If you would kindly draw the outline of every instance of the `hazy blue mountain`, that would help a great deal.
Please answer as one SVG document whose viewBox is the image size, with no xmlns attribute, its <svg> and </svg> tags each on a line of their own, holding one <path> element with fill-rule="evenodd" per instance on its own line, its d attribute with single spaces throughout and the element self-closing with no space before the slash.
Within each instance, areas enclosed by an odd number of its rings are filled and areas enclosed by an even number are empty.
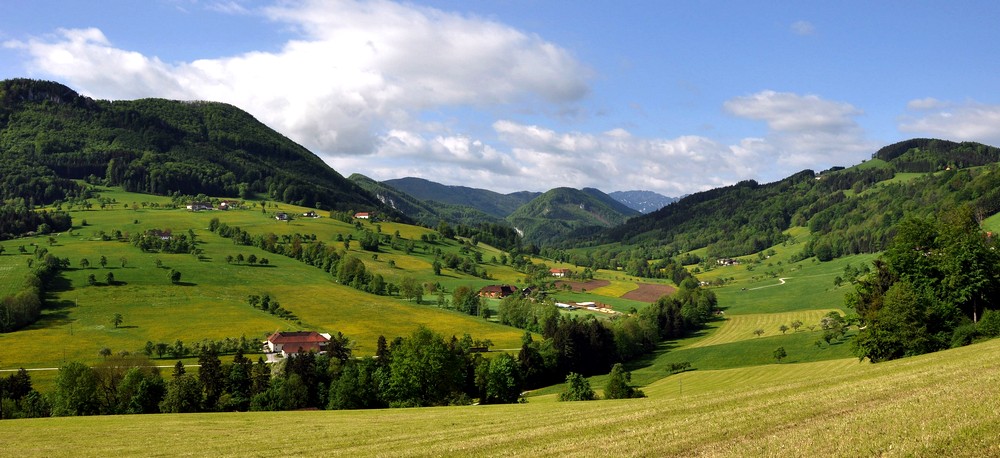
<svg viewBox="0 0 1000 458">
<path fill-rule="evenodd" d="M 607 194 L 612 198 L 643 214 L 647 214 L 655 211 L 680 199 L 673 197 L 668 197 L 652 191 L 634 190 L 632 191 L 617 191 Z"/>
</svg>

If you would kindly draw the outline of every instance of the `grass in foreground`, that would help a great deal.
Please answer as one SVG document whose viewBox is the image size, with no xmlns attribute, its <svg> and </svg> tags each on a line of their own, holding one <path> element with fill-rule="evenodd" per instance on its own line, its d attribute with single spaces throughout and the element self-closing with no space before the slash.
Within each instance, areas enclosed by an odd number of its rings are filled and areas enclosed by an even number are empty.
<svg viewBox="0 0 1000 458">
<path fill-rule="evenodd" d="M 671 377 L 644 389 L 650 398 L 633 400 L 367 411 L 248 413 L 128 416 L 0 421 L 0 440 L 15 447 L 18 456 L 134 456 L 197 455 L 225 456 L 322 455 L 355 456 L 761 456 L 995 456 L 1000 454 L 1000 395 L 1000 339 L 973 346 L 876 365 L 849 359 L 803 364 L 787 364 L 714 371 L 694 371 Z M 279 424 L 282 431 L 305 431 L 309 434 L 266 433 Z M 265 434 L 266 440 L 247 440 Z"/>
</svg>

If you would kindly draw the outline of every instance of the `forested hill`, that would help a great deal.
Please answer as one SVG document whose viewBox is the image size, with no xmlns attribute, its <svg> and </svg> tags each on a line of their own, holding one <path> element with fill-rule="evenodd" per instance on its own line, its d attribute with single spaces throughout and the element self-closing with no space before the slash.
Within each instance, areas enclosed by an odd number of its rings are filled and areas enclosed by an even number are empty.
<svg viewBox="0 0 1000 458">
<path fill-rule="evenodd" d="M 894 234 L 896 226 L 905 216 L 930 216 L 951 208 L 969 206 L 982 219 L 1000 211 L 1000 149 L 978 143 L 925 139 L 914 139 L 887 146 L 875 153 L 872 160 L 850 168 L 835 168 L 819 174 L 806 170 L 774 183 L 763 184 L 748 181 L 691 195 L 650 214 L 630 219 L 624 224 L 590 236 L 567 241 L 565 246 L 618 243 L 648 250 L 659 246 L 658 252 L 681 252 L 706 247 L 709 257 L 734 257 L 753 253 L 785 241 L 783 231 L 793 226 L 808 226 L 814 237 L 801 256 L 816 256 L 823 260 L 848 254 L 883 251 Z"/>
<path fill-rule="evenodd" d="M 522 233 L 525 240 L 541 246 L 560 242 L 570 235 L 590 234 L 604 228 L 620 225 L 628 218 L 640 214 L 635 210 L 629 208 L 598 190 L 591 188 L 580 190 L 569 188 L 555 188 L 541 195 L 519 208 L 506 219 Z"/>
<path fill-rule="evenodd" d="M 392 215 L 399 215 L 331 168 L 316 155 L 261 123 L 244 111 L 227 104 L 210 102 L 188 102 L 153 99 L 126 101 L 107 101 L 90 99 L 59 83 L 14 78 L 0 82 L 0 198 L 23 197 L 39 204 L 65 198 L 77 191 L 68 179 L 84 179 L 122 187 L 126 190 L 165 195 L 177 193 L 268 199 L 335 210 L 381 210 Z"/>
<path fill-rule="evenodd" d="M 469 206 L 446 204 L 435 201 L 423 201 L 396 189 L 385 182 L 379 182 L 358 173 L 350 175 L 349 179 L 372 194 L 383 203 L 403 213 L 419 224 L 428 227 L 437 227 L 442 221 L 452 224 L 474 226 L 484 223 L 495 224 L 505 224 L 504 220 Z"/>
<path fill-rule="evenodd" d="M 398 179 L 386 180 L 384 183 L 409 195 L 424 201 L 433 201 L 447 204 L 471 207 L 498 218 L 505 218 L 523 205 L 540 195 L 540 193 L 529 192 L 525 191 L 508 194 L 502 194 L 492 191 L 461 186 L 453 186 L 445 185 L 419 178 L 408 177 Z"/>
</svg>

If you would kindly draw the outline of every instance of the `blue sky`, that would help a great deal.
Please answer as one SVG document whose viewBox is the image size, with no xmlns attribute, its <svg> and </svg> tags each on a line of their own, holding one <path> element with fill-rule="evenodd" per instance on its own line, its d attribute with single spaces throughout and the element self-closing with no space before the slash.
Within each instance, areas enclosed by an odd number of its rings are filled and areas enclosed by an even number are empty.
<svg viewBox="0 0 1000 458">
<path fill-rule="evenodd" d="M 1000 144 L 1000 45 L 994 34 L 1000 2 L 811 2 L 807 1 L 685 2 L 650 1 L 604 2 L 502 0 L 409 2 L 332 0 L 288 1 L 216 1 L 208 0 L 100 1 L 7 0 L 0 22 L 0 78 L 27 77 L 59 81 L 91 97 L 106 99 L 162 98 L 223 101 L 238 106 L 319 155 L 342 174 L 361 173 L 379 180 L 409 176 L 500 191 L 545 190 L 558 186 L 595 187 L 606 191 L 646 189 L 674 196 L 750 179 L 767 182 L 804 170 L 859 163 L 885 144 L 917 136 Z"/>
</svg>

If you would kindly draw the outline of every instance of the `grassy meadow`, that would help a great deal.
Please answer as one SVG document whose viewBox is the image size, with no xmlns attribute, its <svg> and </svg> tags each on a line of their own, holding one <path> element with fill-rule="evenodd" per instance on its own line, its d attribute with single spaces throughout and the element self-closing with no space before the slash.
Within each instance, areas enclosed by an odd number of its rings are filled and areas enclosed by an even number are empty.
<svg viewBox="0 0 1000 458">
<path fill-rule="evenodd" d="M 18 456 L 272 456 L 276 455 L 395 456 L 997 456 L 1000 451 L 1000 339 L 952 350 L 874 365 L 851 358 L 799 364 L 774 364 L 744 368 L 690 371 L 647 385 L 645 399 L 559 403 L 535 398 L 526 404 L 361 411 L 318 411 L 47 418 L 0 422 L 0 440 L 16 449 Z"/>
<path fill-rule="evenodd" d="M 370 295 L 336 283 L 330 274 L 295 260 L 247 246 L 239 246 L 207 230 L 212 217 L 255 233 L 316 234 L 318 241 L 337 246 L 336 237 L 357 234 L 354 225 L 326 218 L 302 218 L 280 223 L 268 215 L 276 211 L 300 213 L 307 210 L 283 204 L 265 209 L 197 212 L 141 206 L 133 211 L 132 202 L 168 203 L 165 198 L 102 189 L 101 196 L 118 201 L 107 209 L 73 210 L 74 230 L 53 236 L 54 244 L 45 236 L 4 242 L 6 251 L 0 258 L 0 276 L 12 279 L 0 288 L 13 289 L 20 282 L 31 255 L 18 254 L 16 246 L 34 243 L 58 257 L 69 258 L 71 267 L 56 281 L 48 299 L 51 305 L 36 324 L 14 333 L 0 334 L 0 344 L 7 350 L 0 360 L 0 368 L 29 368 L 56 367 L 69 360 L 97 362 L 100 349 L 138 351 L 147 341 L 173 343 L 179 339 L 188 344 L 207 339 L 245 336 L 257 340 L 277 330 L 309 329 L 324 332 L 342 332 L 353 340 L 356 353 L 373 354 L 378 335 L 391 337 L 408 335 L 420 324 L 446 335 L 469 333 L 478 339 L 489 339 L 500 348 L 518 347 L 522 331 L 426 304 L 434 299 L 427 294 L 422 305 L 391 297 Z M 396 282 L 409 275 L 429 283 L 447 277 L 455 284 L 482 284 L 487 281 L 445 270 L 442 277 L 434 277 L 430 267 L 433 247 L 424 249 L 418 238 L 429 229 L 387 223 L 382 231 L 415 237 L 419 247 L 413 256 L 383 248 L 377 259 L 354 243 L 345 253 L 360 258 L 368 269 Z M 199 258 L 189 254 L 145 253 L 127 242 L 101 240 L 101 235 L 118 230 L 125 235 L 150 229 L 170 229 L 175 234 L 193 232 L 204 254 Z M 285 320 L 248 306 L 245 299 L 252 294 L 268 294 L 296 316 L 294 320 Z M 269 266 L 227 263 L 226 257 L 239 255 L 270 259 Z M 444 241 L 437 244 L 444 251 L 459 250 L 457 241 Z M 180 284 L 172 284 L 168 276 L 172 268 L 182 273 Z M 110 321 L 116 313 L 125 319 L 117 329 Z M 106 283 L 108 272 L 114 276 L 114 286 Z M 103 255 L 107 262 L 103 268 L 98 261 Z M 89 260 L 89 268 L 80 266 L 83 259 Z M 94 274 L 96 285 L 87 281 Z"/>
</svg>

